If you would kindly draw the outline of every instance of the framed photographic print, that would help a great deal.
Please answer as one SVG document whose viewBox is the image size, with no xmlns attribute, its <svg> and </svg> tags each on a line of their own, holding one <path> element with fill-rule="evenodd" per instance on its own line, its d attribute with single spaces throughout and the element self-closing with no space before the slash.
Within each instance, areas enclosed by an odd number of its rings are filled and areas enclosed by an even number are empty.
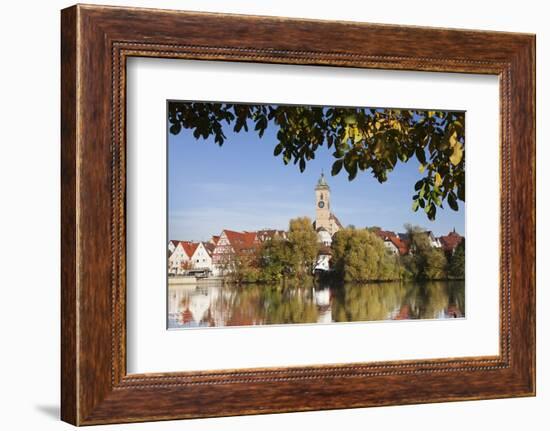
<svg viewBox="0 0 550 431">
<path fill-rule="evenodd" d="M 526 396 L 535 395 L 535 40 L 534 35 L 79 5 L 62 10 L 62 420 L 80 425 Z"/>
</svg>

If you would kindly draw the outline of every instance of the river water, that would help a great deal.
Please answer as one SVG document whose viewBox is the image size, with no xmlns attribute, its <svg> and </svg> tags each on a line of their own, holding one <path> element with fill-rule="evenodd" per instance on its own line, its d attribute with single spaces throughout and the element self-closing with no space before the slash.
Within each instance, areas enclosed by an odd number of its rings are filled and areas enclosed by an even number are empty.
<svg viewBox="0 0 550 431">
<path fill-rule="evenodd" d="M 465 292 L 464 281 L 394 282 L 335 285 L 298 286 L 289 284 L 285 286 L 252 284 L 242 286 L 224 285 L 220 282 L 201 281 L 198 285 L 170 285 L 168 291 L 168 328 L 212 327 L 310 323 L 356 322 L 392 320 L 427 319 L 445 319 L 465 317 Z"/>
</svg>

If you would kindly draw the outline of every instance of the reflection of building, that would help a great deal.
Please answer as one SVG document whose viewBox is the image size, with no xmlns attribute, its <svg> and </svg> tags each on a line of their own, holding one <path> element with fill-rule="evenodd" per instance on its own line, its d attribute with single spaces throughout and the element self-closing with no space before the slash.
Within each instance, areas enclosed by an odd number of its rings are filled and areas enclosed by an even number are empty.
<svg viewBox="0 0 550 431">
<path fill-rule="evenodd" d="M 210 326 L 208 321 L 211 305 L 217 301 L 220 293 L 219 288 L 213 287 L 202 288 L 195 285 L 189 285 L 176 288 L 171 288 L 169 292 L 169 313 L 175 315 L 174 317 L 180 325 L 191 326 Z M 224 326 L 219 324 L 216 326 Z"/>
<path fill-rule="evenodd" d="M 329 287 L 325 288 L 318 288 L 314 289 L 314 293 L 315 303 L 317 307 L 318 311 L 317 323 L 332 323 L 331 293 Z"/>
</svg>

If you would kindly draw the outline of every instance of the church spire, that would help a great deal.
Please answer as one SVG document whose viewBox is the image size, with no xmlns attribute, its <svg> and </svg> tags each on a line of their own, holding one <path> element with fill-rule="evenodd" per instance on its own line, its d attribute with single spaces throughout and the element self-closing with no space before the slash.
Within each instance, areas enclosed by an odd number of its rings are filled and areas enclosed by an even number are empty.
<svg viewBox="0 0 550 431">
<path fill-rule="evenodd" d="M 316 189 L 317 188 L 329 188 L 329 187 L 326 181 L 323 170 L 321 173 L 321 175 L 318 181 Z"/>
</svg>

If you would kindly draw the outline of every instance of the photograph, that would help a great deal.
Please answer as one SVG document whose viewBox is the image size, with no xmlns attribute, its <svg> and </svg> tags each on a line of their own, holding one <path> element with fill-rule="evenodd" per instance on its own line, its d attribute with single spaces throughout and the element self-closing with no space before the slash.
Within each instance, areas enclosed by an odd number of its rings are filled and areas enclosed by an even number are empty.
<svg viewBox="0 0 550 431">
<path fill-rule="evenodd" d="M 159 289 L 159 295 L 167 294 L 167 329 L 434 319 L 465 319 L 465 111 L 408 108 L 323 106 L 168 100 L 167 105 L 167 291 Z"/>
</svg>

